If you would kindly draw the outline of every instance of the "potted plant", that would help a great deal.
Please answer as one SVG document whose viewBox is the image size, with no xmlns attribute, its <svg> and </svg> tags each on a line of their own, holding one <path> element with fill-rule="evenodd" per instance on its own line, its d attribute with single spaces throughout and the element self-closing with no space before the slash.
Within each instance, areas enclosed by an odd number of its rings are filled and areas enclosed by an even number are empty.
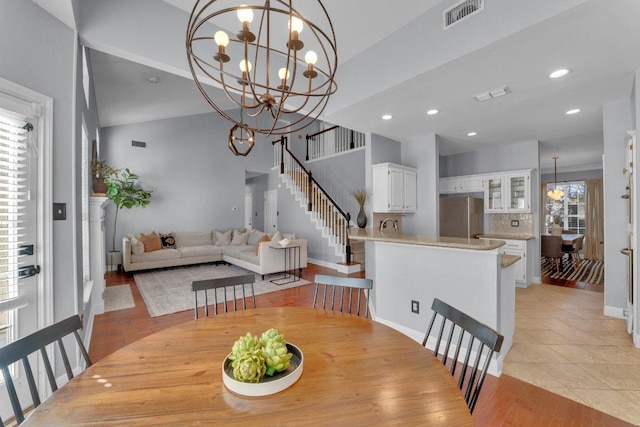
<svg viewBox="0 0 640 427">
<path fill-rule="evenodd" d="M 359 228 L 365 228 L 367 224 L 367 219 L 366 214 L 364 210 L 364 206 L 367 197 L 367 193 L 365 189 L 360 189 L 353 192 L 352 191 L 352 195 L 356 200 L 360 208 L 357 218 L 357 224 Z"/>
<path fill-rule="evenodd" d="M 109 166 L 104 160 L 94 159 L 91 164 L 92 182 L 92 186 L 94 193 L 99 194 L 105 194 L 107 191 L 107 184 L 105 183 L 105 179 L 114 174 L 116 170 Z"/>
<path fill-rule="evenodd" d="M 115 244 L 118 214 L 122 208 L 130 209 L 137 206 L 144 207 L 149 204 L 152 192 L 136 187 L 135 182 L 139 177 L 127 168 L 123 170 L 115 170 L 112 174 L 105 178 L 107 189 L 106 196 L 116 205 L 112 242 L 112 252 L 115 252 Z"/>
</svg>

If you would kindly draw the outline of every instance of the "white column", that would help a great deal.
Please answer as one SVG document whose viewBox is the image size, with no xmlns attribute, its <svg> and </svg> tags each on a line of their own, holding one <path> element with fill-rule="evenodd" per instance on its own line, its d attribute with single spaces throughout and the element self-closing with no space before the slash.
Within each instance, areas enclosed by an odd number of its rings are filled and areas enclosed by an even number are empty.
<svg viewBox="0 0 640 427">
<path fill-rule="evenodd" d="M 100 314 L 104 313 L 104 303 L 103 294 L 105 286 L 106 257 L 105 250 L 105 229 L 104 225 L 105 207 L 109 199 L 106 197 L 90 197 L 90 209 L 89 213 L 90 231 L 90 259 L 91 277 L 93 284 L 91 295 L 92 310 L 94 314 Z"/>
</svg>

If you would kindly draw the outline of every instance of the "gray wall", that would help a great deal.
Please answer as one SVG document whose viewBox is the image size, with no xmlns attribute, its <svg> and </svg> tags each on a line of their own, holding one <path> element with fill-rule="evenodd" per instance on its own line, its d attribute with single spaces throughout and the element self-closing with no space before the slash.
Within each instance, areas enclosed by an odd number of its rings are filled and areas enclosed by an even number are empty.
<svg viewBox="0 0 640 427">
<path fill-rule="evenodd" d="M 604 155 L 604 168 L 605 172 L 604 181 L 604 236 L 605 282 L 604 297 L 605 307 L 625 308 L 627 299 L 626 270 L 627 260 L 620 252 L 621 248 L 627 247 L 626 225 L 626 201 L 619 196 L 624 192 L 627 182 L 621 171 L 625 162 L 624 137 L 625 131 L 633 129 L 632 108 L 629 99 L 604 105 L 603 113 Z"/>
<path fill-rule="evenodd" d="M 307 168 L 313 173 L 313 176 L 321 185 L 345 213 L 350 213 L 352 221 L 355 223 L 359 210 L 359 205 L 353 197 L 352 192 L 356 190 L 366 188 L 365 177 L 365 150 L 357 150 L 323 160 L 312 161 L 307 164 Z M 371 194 L 369 190 L 367 199 L 371 198 Z"/>
<path fill-rule="evenodd" d="M 112 167 L 127 168 L 140 176 L 139 183 L 141 187 L 153 191 L 150 205 L 146 207 L 121 210 L 118 219 L 116 238 L 116 250 L 121 248 L 121 236 L 138 232 L 202 231 L 220 228 L 244 226 L 245 170 L 269 173 L 273 156 L 273 148 L 270 142 L 258 135 L 252 152 L 246 157 L 235 156 L 227 147 L 227 138 L 231 124 L 216 113 L 211 113 L 100 129 L 103 156 Z M 111 249 L 115 206 L 109 205 L 107 209 L 106 227 L 107 249 Z M 146 148 L 132 147 L 131 140 L 147 142 Z"/>
<path fill-rule="evenodd" d="M 406 214 L 403 219 L 403 232 L 410 234 L 434 236 L 438 234 L 438 179 L 439 175 L 438 154 L 438 136 L 434 134 L 428 134 L 415 141 L 407 142 L 402 144 L 402 156 L 403 164 L 417 169 L 417 213 Z"/>
<path fill-rule="evenodd" d="M 53 98 L 53 202 L 66 203 L 69 214 L 66 221 L 53 221 L 53 236 L 54 242 L 53 265 L 42 265 L 43 269 L 53 269 L 54 307 L 54 320 L 60 320 L 75 313 L 77 308 L 74 291 L 77 285 L 75 254 L 79 258 L 81 251 L 75 252 L 75 244 L 74 233 L 79 225 L 74 220 L 74 203 L 78 195 L 73 193 L 74 169 L 73 159 L 76 143 L 73 138 L 74 121 L 73 100 L 73 77 L 76 71 L 73 67 L 75 35 L 73 31 L 61 23 L 31 1 L 17 0 L 4 0 L 1 7 L 0 20 L 0 51 L 3 57 L 14 59 L 0 61 L 0 77 L 4 78 Z"/>
<path fill-rule="evenodd" d="M 603 176 L 603 172 L 602 168 L 597 170 L 574 171 L 570 172 L 558 172 L 557 177 L 557 183 L 565 182 L 578 181 L 590 179 L 601 179 Z M 552 173 L 550 174 L 545 174 L 541 175 L 541 183 L 553 183 L 555 179 L 554 174 Z"/>
</svg>

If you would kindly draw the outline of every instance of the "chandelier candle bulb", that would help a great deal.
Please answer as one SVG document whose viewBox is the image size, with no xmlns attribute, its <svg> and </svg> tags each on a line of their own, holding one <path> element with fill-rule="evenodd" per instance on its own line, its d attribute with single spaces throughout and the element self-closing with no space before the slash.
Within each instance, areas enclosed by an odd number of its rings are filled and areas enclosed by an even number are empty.
<svg viewBox="0 0 640 427">
<path fill-rule="evenodd" d="M 214 55 L 214 60 L 222 62 L 229 62 L 230 58 L 225 51 L 226 46 L 229 44 L 229 38 L 225 31 L 219 31 L 215 33 L 214 38 L 215 41 L 218 46 L 218 53 Z"/>
</svg>

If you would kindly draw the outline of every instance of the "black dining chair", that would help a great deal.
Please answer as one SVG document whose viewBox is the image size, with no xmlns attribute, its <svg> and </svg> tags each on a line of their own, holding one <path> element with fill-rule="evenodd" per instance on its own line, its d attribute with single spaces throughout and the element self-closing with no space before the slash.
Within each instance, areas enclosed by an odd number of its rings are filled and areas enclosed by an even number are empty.
<svg viewBox="0 0 640 427">
<path fill-rule="evenodd" d="M 242 309 L 246 309 L 248 297 L 246 291 L 245 286 L 249 288 L 253 307 L 256 308 L 254 288 L 255 276 L 251 274 L 227 277 L 196 281 L 192 282 L 192 290 L 194 293 L 194 311 L 195 319 L 198 319 L 198 291 L 204 291 L 204 307 L 205 317 L 209 317 L 208 291 L 213 289 L 214 303 L 214 313 L 218 315 L 218 290 L 221 290 L 224 307 L 224 313 L 228 312 L 228 303 L 230 299 L 227 294 L 230 289 L 232 293 L 233 310 L 238 311 L 236 289 L 240 286 L 242 295 Z"/>
<path fill-rule="evenodd" d="M 68 380 L 74 379 L 74 377 L 63 340 L 68 335 L 73 334 L 87 367 L 93 365 L 78 332 L 83 327 L 79 315 L 75 315 L 8 344 L 0 349 L 0 368 L 2 372 L 17 424 L 22 423 L 25 419 L 23 409 L 19 400 L 9 366 L 21 360 L 34 408 L 38 407 L 42 403 L 28 356 L 39 351 L 45 368 L 51 390 L 54 392 L 58 390 L 58 386 L 46 348 L 50 344 L 56 342 L 63 363 L 65 368 Z"/>
<path fill-rule="evenodd" d="M 560 264 L 564 255 L 562 248 L 563 244 L 563 240 L 561 236 L 555 236 L 541 235 L 541 256 L 543 257 L 552 259 L 554 262 L 556 267 L 556 271 L 559 275 L 561 272 L 561 266 Z"/>
<path fill-rule="evenodd" d="M 434 356 L 442 355 L 441 362 L 449 368 L 451 375 L 456 379 L 456 369 L 458 387 L 464 391 L 464 398 L 472 414 L 485 379 L 491 359 L 494 353 L 500 351 L 504 337 L 499 333 L 439 299 L 435 298 L 432 304 L 433 314 L 422 343 L 426 347 L 432 329 L 436 323 L 436 318 L 440 319 L 439 327 L 433 352 Z M 465 336 L 469 336 L 466 345 L 463 341 Z"/>
<path fill-rule="evenodd" d="M 323 310 L 329 306 L 331 310 L 338 310 L 342 312 L 354 313 L 354 303 L 355 305 L 355 314 L 360 317 L 361 307 L 361 299 L 363 299 L 364 311 L 364 317 L 368 317 L 368 309 L 369 293 L 373 286 L 372 279 L 343 277 L 325 275 L 315 275 L 315 288 L 313 300 L 313 309 L 319 304 L 318 297 L 320 293 L 320 288 L 323 288 L 321 299 Z M 364 298 L 361 297 L 364 292 Z M 345 296 L 347 297 L 345 302 Z"/>
</svg>

